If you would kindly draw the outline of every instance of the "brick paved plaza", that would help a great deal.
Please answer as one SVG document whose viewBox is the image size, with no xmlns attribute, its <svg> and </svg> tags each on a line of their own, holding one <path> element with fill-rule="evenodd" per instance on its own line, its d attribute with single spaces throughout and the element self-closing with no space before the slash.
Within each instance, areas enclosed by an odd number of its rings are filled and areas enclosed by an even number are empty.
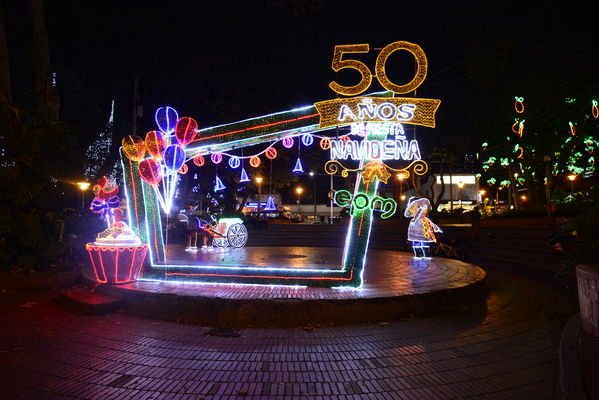
<svg viewBox="0 0 599 400">
<path fill-rule="evenodd" d="M 404 320 L 372 325 L 286 329 L 242 329 L 237 336 L 206 336 L 211 328 L 133 317 L 120 312 L 99 316 L 83 316 L 66 311 L 56 303 L 57 291 L 5 292 L 1 294 L 0 387 L 3 398 L 43 399 L 432 399 L 461 398 L 492 399 L 552 399 L 555 392 L 558 369 L 558 346 L 565 323 L 576 310 L 576 300 L 544 283 L 507 272 L 489 270 L 487 282 L 490 291 L 486 309 L 465 309 L 428 318 Z"/>
</svg>

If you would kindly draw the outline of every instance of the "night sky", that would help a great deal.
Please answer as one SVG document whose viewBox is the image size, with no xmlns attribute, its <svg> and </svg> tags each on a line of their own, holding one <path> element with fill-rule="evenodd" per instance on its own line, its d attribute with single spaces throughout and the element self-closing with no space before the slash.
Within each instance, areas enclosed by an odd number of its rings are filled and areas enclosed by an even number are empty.
<svg viewBox="0 0 599 400">
<path fill-rule="evenodd" d="M 435 129 L 419 128 L 430 142 L 451 145 L 462 138 L 485 130 L 488 122 L 500 117 L 496 103 L 510 107 L 515 93 L 506 82 L 519 89 L 549 68 L 555 82 L 562 73 L 570 78 L 582 76 L 576 69 L 597 58 L 592 56 L 596 29 L 592 19 L 597 7 L 593 3 L 517 2 L 414 2 L 259 1 L 225 2 L 184 1 L 103 1 L 47 0 L 46 18 L 53 69 L 57 71 L 62 119 L 81 132 L 82 145 L 93 138 L 105 123 L 112 98 L 116 99 L 115 136 L 117 140 L 131 133 L 133 80 L 138 77 L 141 104 L 145 115 L 138 120 L 138 135 L 154 128 L 153 113 L 158 106 L 171 105 L 184 115 L 196 118 L 201 128 L 280 111 L 336 97 L 327 84 L 338 76 L 331 68 L 334 45 L 368 43 L 376 49 L 398 40 L 409 41 L 420 45 L 429 57 L 428 78 L 417 91 L 417 96 L 442 99 Z M 9 2 L 8 35 L 14 79 L 27 89 L 27 55 L 23 53 L 29 34 L 26 8 L 15 1 Z M 400 84 L 409 80 L 414 67 L 411 57 L 403 51 L 390 56 L 387 69 L 389 76 Z M 349 72 L 339 76 L 340 83 L 348 85 L 357 81 L 357 74 Z M 377 50 L 357 58 L 373 68 Z M 370 91 L 382 90 L 374 79 Z M 559 47 L 564 43 L 570 44 L 567 51 Z"/>
</svg>

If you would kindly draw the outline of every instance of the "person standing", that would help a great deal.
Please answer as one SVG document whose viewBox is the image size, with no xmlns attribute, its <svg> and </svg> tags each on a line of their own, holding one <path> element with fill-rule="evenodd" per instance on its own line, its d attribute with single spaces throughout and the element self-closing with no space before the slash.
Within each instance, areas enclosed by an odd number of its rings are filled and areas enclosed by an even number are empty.
<svg viewBox="0 0 599 400">
<path fill-rule="evenodd" d="M 477 238 L 479 234 L 481 214 L 479 210 L 478 206 L 476 206 L 469 212 L 472 230 L 472 234 L 473 238 Z"/>
</svg>

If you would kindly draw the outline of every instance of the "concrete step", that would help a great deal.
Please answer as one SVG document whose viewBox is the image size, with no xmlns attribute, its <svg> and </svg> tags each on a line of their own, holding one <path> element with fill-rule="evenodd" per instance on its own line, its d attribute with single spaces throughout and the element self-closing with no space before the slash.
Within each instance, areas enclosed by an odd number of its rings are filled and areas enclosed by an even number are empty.
<svg viewBox="0 0 599 400">
<path fill-rule="evenodd" d="M 66 289 L 59 292 L 59 302 L 66 308 L 74 312 L 78 312 L 87 315 L 98 315 L 110 313 L 115 311 L 122 307 L 122 300 L 116 297 L 100 293 L 92 289 L 84 287 L 74 287 L 76 288 Z"/>
</svg>

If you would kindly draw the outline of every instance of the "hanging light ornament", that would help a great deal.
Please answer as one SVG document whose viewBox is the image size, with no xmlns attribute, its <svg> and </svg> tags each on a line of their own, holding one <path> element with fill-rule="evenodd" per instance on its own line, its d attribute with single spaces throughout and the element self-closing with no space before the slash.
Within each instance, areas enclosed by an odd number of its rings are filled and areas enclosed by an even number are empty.
<svg viewBox="0 0 599 400">
<path fill-rule="evenodd" d="M 202 155 L 198 155 L 193 158 L 193 162 L 196 166 L 201 167 L 205 164 L 205 160 L 203 156 Z"/>
<path fill-rule="evenodd" d="M 569 125 L 570 131 L 573 136 L 576 135 L 576 130 L 573 123 L 571 122 L 569 122 Z"/>
<path fill-rule="evenodd" d="M 277 150 L 273 147 L 269 147 L 265 152 L 266 157 L 271 160 L 275 159 L 277 156 Z"/>
<path fill-rule="evenodd" d="M 308 146 L 312 145 L 314 141 L 312 134 L 307 133 L 303 135 L 301 141 L 302 139 L 302 144 L 307 147 Z"/>
<path fill-rule="evenodd" d="M 331 142 L 330 138 L 324 137 L 320 140 L 320 142 L 319 143 L 322 150 L 329 150 L 331 146 Z"/>
<path fill-rule="evenodd" d="M 239 167 L 241 163 L 239 157 L 235 156 L 231 156 L 228 161 L 229 167 L 235 169 Z"/>
<path fill-rule="evenodd" d="M 599 111 L 598 104 L 597 100 L 592 100 L 592 114 L 595 119 L 599 118 Z"/>
<path fill-rule="evenodd" d="M 215 164 L 219 164 L 222 160 L 222 154 L 218 153 L 215 153 L 211 154 L 211 161 Z"/>
<path fill-rule="evenodd" d="M 292 172 L 297 173 L 303 173 L 304 171 L 300 158 L 298 157 L 294 168 L 292 171 Z"/>
<path fill-rule="evenodd" d="M 250 180 L 244 168 L 242 166 L 241 172 L 240 183 L 242 183 L 249 182 Z"/>
<path fill-rule="evenodd" d="M 218 176 L 217 174 L 215 178 L 215 182 L 214 191 L 217 192 L 223 190 L 226 188 Z"/>
<path fill-rule="evenodd" d="M 188 172 L 188 168 L 187 164 L 183 164 L 181 168 L 178 171 L 179 174 L 183 175 L 187 173 Z"/>
<path fill-rule="evenodd" d="M 251 166 L 255 168 L 259 167 L 261 163 L 261 159 L 257 156 L 252 156 L 249 161 Z"/>
<path fill-rule="evenodd" d="M 294 139 L 291 137 L 285 137 L 282 141 L 284 147 L 286 148 L 290 148 L 292 147 L 294 143 Z"/>
</svg>

